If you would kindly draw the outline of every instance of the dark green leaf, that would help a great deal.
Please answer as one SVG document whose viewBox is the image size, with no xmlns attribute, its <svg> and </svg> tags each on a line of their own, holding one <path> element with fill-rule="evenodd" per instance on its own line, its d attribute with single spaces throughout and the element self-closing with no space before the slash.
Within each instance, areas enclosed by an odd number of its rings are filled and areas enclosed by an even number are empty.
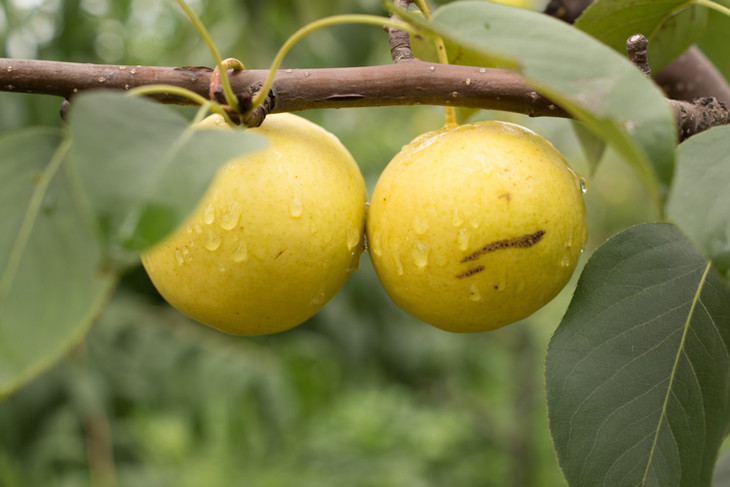
<svg viewBox="0 0 730 487">
<path fill-rule="evenodd" d="M 680 227 L 706 254 L 722 272 L 727 273 L 730 269 L 730 193 L 727 188 L 730 181 L 730 125 L 713 128 L 690 138 L 681 144 L 678 150 L 677 170 L 668 203 L 668 214 Z"/>
<path fill-rule="evenodd" d="M 605 243 L 589 260 L 580 279 L 573 299 L 550 343 L 546 366 L 547 396 L 551 430 L 561 466 L 570 485 L 643 486 L 709 486 L 715 461 L 730 421 L 730 291 L 709 263 L 674 225 L 666 224 L 647 224 L 628 229 Z"/>
<path fill-rule="evenodd" d="M 179 114 L 155 102 L 113 93 L 79 94 L 72 106 L 69 125 L 73 141 L 70 159 L 96 216 L 103 236 L 115 260 L 122 263 L 137 262 L 137 252 L 155 243 L 179 225 L 200 199 L 218 168 L 231 158 L 263 146 L 262 139 L 242 131 L 196 130 Z"/>
<path fill-rule="evenodd" d="M 602 41 L 620 53 L 625 53 L 626 40 L 633 34 L 642 33 L 649 41 L 648 53 L 650 65 L 654 71 L 658 71 L 699 39 L 707 23 L 708 13 L 706 8 L 690 4 L 685 0 L 597 0 L 575 21 L 575 26 Z"/>
<path fill-rule="evenodd" d="M 56 360 L 83 336 L 105 302 L 115 282 L 114 276 L 102 269 L 98 243 L 89 227 L 89 222 L 64 172 L 61 149 L 57 149 L 61 136 L 57 131 L 49 129 L 30 129 L 9 134 L 0 138 L 0 151 L 3 155 L 0 174 L 0 397 L 9 393 L 38 374 Z"/>
<path fill-rule="evenodd" d="M 482 1 L 465 1 L 449 4 L 437 11 L 432 22 L 423 26 L 443 37 L 451 54 L 469 63 L 483 65 L 499 63 L 507 67 L 511 65 L 540 92 L 560 105 L 601 137 L 611 143 L 637 170 L 658 207 L 672 176 L 676 131 L 672 112 L 660 90 L 626 59 L 595 39 L 565 23 L 538 13 Z M 417 24 L 419 19 L 411 18 Z"/>
</svg>

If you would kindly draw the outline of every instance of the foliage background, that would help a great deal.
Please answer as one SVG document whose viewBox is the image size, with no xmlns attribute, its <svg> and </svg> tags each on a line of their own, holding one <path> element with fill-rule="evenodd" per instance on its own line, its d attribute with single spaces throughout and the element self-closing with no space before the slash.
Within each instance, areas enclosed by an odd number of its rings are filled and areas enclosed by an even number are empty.
<svg viewBox="0 0 730 487">
<path fill-rule="evenodd" d="M 121 486 L 277 485 L 428 486 L 438 485 L 547 487 L 564 485 L 548 434 L 543 375 L 546 345 L 570 298 L 572 283 L 552 303 L 517 325 L 479 335 L 450 335 L 413 319 L 393 305 L 382 290 L 365 253 L 360 269 L 325 309 L 302 326 L 280 335 L 256 338 L 233 338 L 192 322 L 170 308 L 159 298 L 140 267 L 129 273 L 90 335 L 53 369 L 0 404 L 0 486 Z M 0 56 L 122 64 L 211 65 L 209 53 L 174 2 L 162 0 L 0 0 Z M 237 56 L 250 68 L 266 68 L 277 49 L 294 30 L 312 20 L 337 13 L 383 13 L 379 0 L 321 0 L 317 2 L 235 0 L 189 1 L 205 22 L 224 56 Z M 593 175 L 567 120 L 528 118 L 505 113 L 481 112 L 470 115 L 476 119 L 498 118 L 527 125 L 553 142 L 590 184 L 586 197 L 590 236 L 585 256 L 621 228 L 656 218 L 633 172 L 610 151 Z M 390 158 L 416 135 L 440 126 L 444 111 L 436 107 L 387 107 L 303 112 L 339 136 L 360 164 L 370 190 Z M 288 56 L 284 67 L 328 67 L 389 63 L 386 33 L 372 27 L 343 26 L 311 34 Z M 0 131 L 36 124 L 59 125 L 57 98 L 1 93 L 0 98 Z"/>
</svg>

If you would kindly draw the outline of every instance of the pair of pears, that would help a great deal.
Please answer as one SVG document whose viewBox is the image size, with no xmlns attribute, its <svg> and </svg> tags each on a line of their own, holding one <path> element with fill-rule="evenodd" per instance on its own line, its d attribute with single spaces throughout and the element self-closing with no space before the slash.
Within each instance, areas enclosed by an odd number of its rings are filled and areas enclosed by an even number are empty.
<svg viewBox="0 0 730 487">
<path fill-rule="evenodd" d="M 339 140 L 321 127 L 293 114 L 270 114 L 260 128 L 249 129 L 269 139 L 269 147 L 233 160 L 220 169 L 202 201 L 179 229 L 142 255 L 142 262 L 158 291 L 170 304 L 196 320 L 235 335 L 255 335 L 279 332 L 296 326 L 315 314 L 334 296 L 358 266 L 367 235 L 369 256 L 382 285 L 396 304 L 415 317 L 441 329 L 454 332 L 477 332 L 498 328 L 528 316 L 549 301 L 564 287 L 574 270 L 586 239 L 585 210 L 578 178 L 552 144 L 525 128 L 503 122 L 482 122 L 445 128 L 421 135 L 401 150 L 380 175 L 368 205 L 366 187 L 359 167 Z M 203 120 L 199 128 L 228 128 L 218 115 Z"/>
</svg>

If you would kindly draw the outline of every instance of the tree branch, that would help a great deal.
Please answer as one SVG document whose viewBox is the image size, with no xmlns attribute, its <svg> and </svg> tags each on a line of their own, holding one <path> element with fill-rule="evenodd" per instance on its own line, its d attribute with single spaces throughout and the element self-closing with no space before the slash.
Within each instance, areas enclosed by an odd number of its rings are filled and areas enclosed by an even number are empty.
<svg viewBox="0 0 730 487">
<path fill-rule="evenodd" d="M 307 69 L 287 69 L 278 71 L 272 90 L 274 100 L 270 113 L 299 111 L 308 109 L 408 105 L 436 105 L 491 109 L 522 113 L 534 116 L 570 116 L 549 100 L 539 95 L 518 75 L 507 70 L 429 63 L 415 59 L 391 65 L 359 67 Z M 204 67 L 161 67 L 104 65 L 0 58 L 0 91 L 6 91 L 53 95 L 70 98 L 78 92 L 94 89 L 126 90 L 139 86 L 154 84 L 169 84 L 186 88 L 207 98 L 212 70 Z M 236 94 L 249 93 L 263 82 L 268 70 L 244 70 L 229 73 L 232 86 Z M 163 103 L 189 105 L 191 100 L 165 93 L 152 97 Z"/>
<path fill-rule="evenodd" d="M 723 76 L 710 60 L 696 46 L 692 46 L 680 56 L 656 75 L 655 80 L 668 97 L 684 100 L 689 100 L 699 97 L 713 96 L 725 104 L 730 104 L 730 86 Z"/>
<path fill-rule="evenodd" d="M 272 88 L 269 113 L 302 111 L 307 109 L 409 105 L 429 105 L 456 106 L 506 111 L 536 116 L 571 117 L 568 113 L 530 87 L 518 74 L 506 70 L 432 63 L 414 59 L 390 65 L 359 67 L 279 70 Z M 207 98 L 212 70 L 204 67 L 163 67 L 104 65 L 0 58 L 0 91 L 55 95 L 68 99 L 78 92 L 95 89 L 127 90 L 134 87 L 155 84 L 169 84 L 186 88 Z M 677 120 L 680 140 L 712 126 L 729 123 L 727 108 L 715 99 L 703 98 L 697 102 L 670 100 Z M 267 75 L 267 70 L 243 70 L 229 73 L 234 93 L 244 96 L 249 95 L 259 87 Z M 175 95 L 162 93 L 153 97 L 164 104 L 191 104 L 190 100 Z"/>
</svg>

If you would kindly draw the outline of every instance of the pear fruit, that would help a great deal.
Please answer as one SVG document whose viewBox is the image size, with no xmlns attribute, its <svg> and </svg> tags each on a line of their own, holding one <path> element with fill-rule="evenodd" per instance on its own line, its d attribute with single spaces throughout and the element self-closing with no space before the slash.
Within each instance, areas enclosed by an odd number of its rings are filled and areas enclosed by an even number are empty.
<svg viewBox="0 0 730 487">
<path fill-rule="evenodd" d="M 195 209 L 177 230 L 142 255 L 142 263 L 158 291 L 171 305 L 196 320 L 231 334 L 256 335 L 280 332 L 301 324 L 323 307 L 338 291 L 357 267 L 364 244 L 364 223 L 367 197 L 364 180 L 356 162 L 336 137 L 318 125 L 292 114 L 268 115 L 262 126 L 248 130 L 268 138 L 268 148 L 231 160 L 219 170 L 207 192 Z M 213 115 L 200 122 L 200 129 L 230 129 L 219 115 Z"/>
<path fill-rule="evenodd" d="M 528 129 L 509 123 L 489 121 L 449 127 L 421 135 L 400 151 L 380 175 L 370 200 L 366 226 L 370 258 L 383 287 L 398 306 L 419 319 L 444 330 L 454 332 L 479 332 L 498 328 L 528 316 L 552 299 L 566 284 L 574 271 L 587 237 L 581 180 L 549 142 Z"/>
</svg>

